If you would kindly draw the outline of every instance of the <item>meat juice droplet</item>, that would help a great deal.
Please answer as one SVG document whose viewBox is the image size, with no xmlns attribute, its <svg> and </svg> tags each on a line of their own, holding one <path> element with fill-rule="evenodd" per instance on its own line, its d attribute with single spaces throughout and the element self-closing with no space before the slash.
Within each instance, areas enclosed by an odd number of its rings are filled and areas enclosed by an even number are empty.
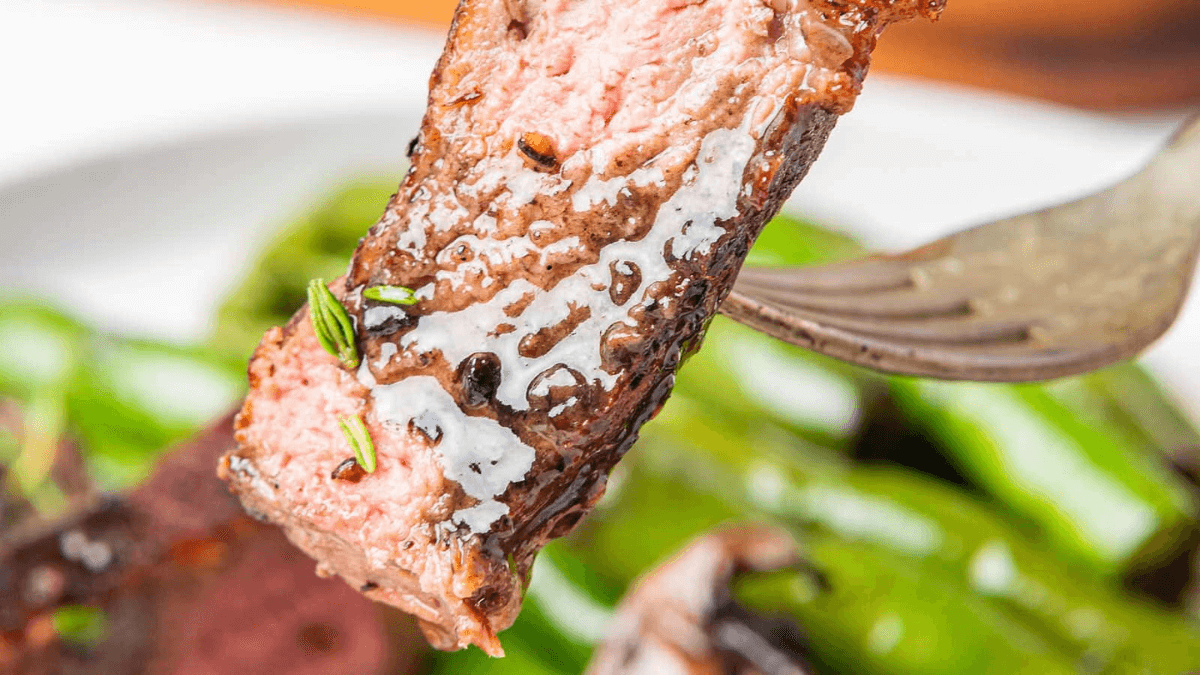
<svg viewBox="0 0 1200 675">
<path fill-rule="evenodd" d="M 553 348 L 591 316 L 591 308 L 586 305 L 579 305 L 573 302 L 568 302 L 568 316 L 555 324 L 543 326 L 537 330 L 522 337 L 518 344 L 518 354 L 522 357 L 529 359 L 538 359 L 550 352 Z"/>
<path fill-rule="evenodd" d="M 567 403 L 573 398 L 580 399 L 586 387 L 586 380 L 582 374 L 564 364 L 557 364 L 537 375 L 531 382 L 527 390 L 527 399 L 532 408 L 539 410 L 547 411 Z"/>
<path fill-rule="evenodd" d="M 501 383 L 502 369 L 499 357 L 492 353 L 481 352 L 473 354 L 467 358 L 460 364 L 459 373 L 459 380 L 463 393 L 463 399 L 466 406 L 471 407 L 476 407 L 484 405 L 493 399 Z"/>
<path fill-rule="evenodd" d="M 611 372 L 628 368 L 632 363 L 636 355 L 643 347 L 645 341 L 642 335 L 634 327 L 622 322 L 618 322 L 609 326 L 602 335 L 600 348 L 602 361 L 605 368 Z"/>
<path fill-rule="evenodd" d="M 544 134 L 536 132 L 526 132 L 517 141 L 518 149 L 529 159 L 537 165 L 544 168 L 554 168 L 557 164 L 556 153 L 553 140 Z"/>
<path fill-rule="evenodd" d="M 529 359 L 535 359 L 545 355 L 550 349 L 543 344 L 547 341 L 541 339 L 540 333 L 531 333 L 522 337 L 518 344 L 518 354 L 523 357 Z"/>
<path fill-rule="evenodd" d="M 346 459 L 335 468 L 331 474 L 331 479 L 356 483 L 360 482 L 366 475 L 365 471 L 357 462 L 355 458 L 351 457 Z"/>
<path fill-rule="evenodd" d="M 610 298 L 615 305 L 620 306 L 626 304 L 642 283 L 641 271 L 638 265 L 631 261 L 613 261 L 610 265 L 611 282 L 609 288 Z"/>
</svg>

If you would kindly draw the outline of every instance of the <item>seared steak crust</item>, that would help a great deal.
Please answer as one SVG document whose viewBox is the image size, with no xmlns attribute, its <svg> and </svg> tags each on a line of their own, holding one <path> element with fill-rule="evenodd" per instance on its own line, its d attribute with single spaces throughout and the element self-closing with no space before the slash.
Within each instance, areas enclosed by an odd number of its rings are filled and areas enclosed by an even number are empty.
<svg viewBox="0 0 1200 675">
<path fill-rule="evenodd" d="M 355 252 L 347 277 L 332 284 L 355 320 L 364 363 L 352 373 L 320 349 L 304 309 L 285 327 L 268 333 L 250 365 L 251 389 L 238 423 L 239 449 L 224 458 L 222 474 L 249 510 L 282 525 L 292 540 L 320 561 L 320 568 L 418 616 L 434 646 L 450 650 L 474 643 L 493 654 L 503 653 L 494 634 L 513 622 L 533 556 L 549 539 L 566 534 L 602 495 L 607 474 L 669 395 L 678 364 L 698 345 L 708 320 L 727 293 L 753 240 L 815 159 L 835 121 L 857 95 L 875 39 L 886 22 L 939 11 L 942 0 L 463 0 L 431 83 L 429 106 L 403 185 Z M 354 483 L 330 475 L 351 453 L 338 433 L 338 418 L 361 414 L 378 448 L 378 470 Z M 363 298 L 362 289 L 382 285 L 415 288 L 419 304 L 404 308 Z"/>
</svg>

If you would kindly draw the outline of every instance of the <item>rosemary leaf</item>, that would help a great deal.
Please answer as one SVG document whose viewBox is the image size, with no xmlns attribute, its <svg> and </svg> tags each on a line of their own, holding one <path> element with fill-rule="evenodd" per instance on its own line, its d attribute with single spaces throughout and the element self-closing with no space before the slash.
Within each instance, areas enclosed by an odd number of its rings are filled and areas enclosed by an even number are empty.
<svg viewBox="0 0 1200 675">
<path fill-rule="evenodd" d="M 365 472 L 369 474 L 374 472 L 376 467 L 376 458 L 375 449 L 369 433 L 361 417 L 357 415 L 340 419 L 339 424 L 344 435 L 353 450 L 356 460 Z"/>
<path fill-rule="evenodd" d="M 419 301 L 415 294 L 414 290 L 403 286 L 396 286 L 382 285 L 367 288 L 363 290 L 362 295 L 366 298 L 374 301 L 405 305 L 411 305 L 415 304 Z"/>
<path fill-rule="evenodd" d="M 322 279 L 314 279 L 308 284 L 307 293 L 312 323 L 317 339 L 324 349 L 336 357 L 348 368 L 353 369 L 359 365 L 359 357 L 355 342 L 355 335 L 352 322 L 344 307 L 332 293 Z"/>
</svg>

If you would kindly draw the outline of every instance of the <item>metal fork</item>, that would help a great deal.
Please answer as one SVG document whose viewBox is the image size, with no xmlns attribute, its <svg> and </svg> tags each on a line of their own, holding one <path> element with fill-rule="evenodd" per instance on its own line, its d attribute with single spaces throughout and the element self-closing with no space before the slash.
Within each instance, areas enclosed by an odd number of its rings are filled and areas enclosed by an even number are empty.
<svg viewBox="0 0 1200 675">
<path fill-rule="evenodd" d="M 1176 318 L 1190 283 L 1200 248 L 1200 118 L 1199 114 L 1182 126 L 1168 145 L 1138 174 L 1104 191 L 1081 200 L 968 229 L 904 253 L 870 256 L 850 262 L 807 268 L 745 268 L 719 311 L 741 323 L 796 345 L 885 372 L 949 379 L 993 381 L 1036 381 L 1085 372 L 1133 356 L 1163 334 Z"/>
</svg>

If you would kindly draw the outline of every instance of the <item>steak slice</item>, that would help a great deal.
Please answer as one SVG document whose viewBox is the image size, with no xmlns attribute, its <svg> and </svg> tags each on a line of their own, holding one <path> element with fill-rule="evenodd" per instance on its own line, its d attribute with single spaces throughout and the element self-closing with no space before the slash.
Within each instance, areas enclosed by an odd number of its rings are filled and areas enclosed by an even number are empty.
<svg viewBox="0 0 1200 675">
<path fill-rule="evenodd" d="M 237 423 L 239 448 L 225 457 L 219 471 L 249 511 L 282 526 L 292 541 L 319 561 L 318 573 L 340 575 L 355 587 L 417 616 L 432 644 L 445 650 L 476 644 L 493 656 L 503 653 L 495 634 L 514 621 L 533 556 L 549 539 L 566 534 L 603 494 L 607 474 L 669 394 L 680 360 L 697 348 L 707 322 L 726 295 L 753 240 L 815 159 L 836 119 L 853 105 L 877 36 L 888 22 L 938 12 L 945 0 L 463 0 L 431 82 L 429 105 L 403 185 L 354 254 L 347 276 L 331 286 L 353 317 L 363 364 L 351 373 L 320 347 L 304 308 L 286 326 L 267 333 L 250 364 L 251 389 Z M 362 415 L 377 450 L 378 470 L 356 481 L 333 478 L 334 470 L 353 455 L 339 430 L 339 418 Z M 382 284 L 415 288 L 418 303 L 408 308 L 364 298 L 363 290 Z"/>
</svg>

